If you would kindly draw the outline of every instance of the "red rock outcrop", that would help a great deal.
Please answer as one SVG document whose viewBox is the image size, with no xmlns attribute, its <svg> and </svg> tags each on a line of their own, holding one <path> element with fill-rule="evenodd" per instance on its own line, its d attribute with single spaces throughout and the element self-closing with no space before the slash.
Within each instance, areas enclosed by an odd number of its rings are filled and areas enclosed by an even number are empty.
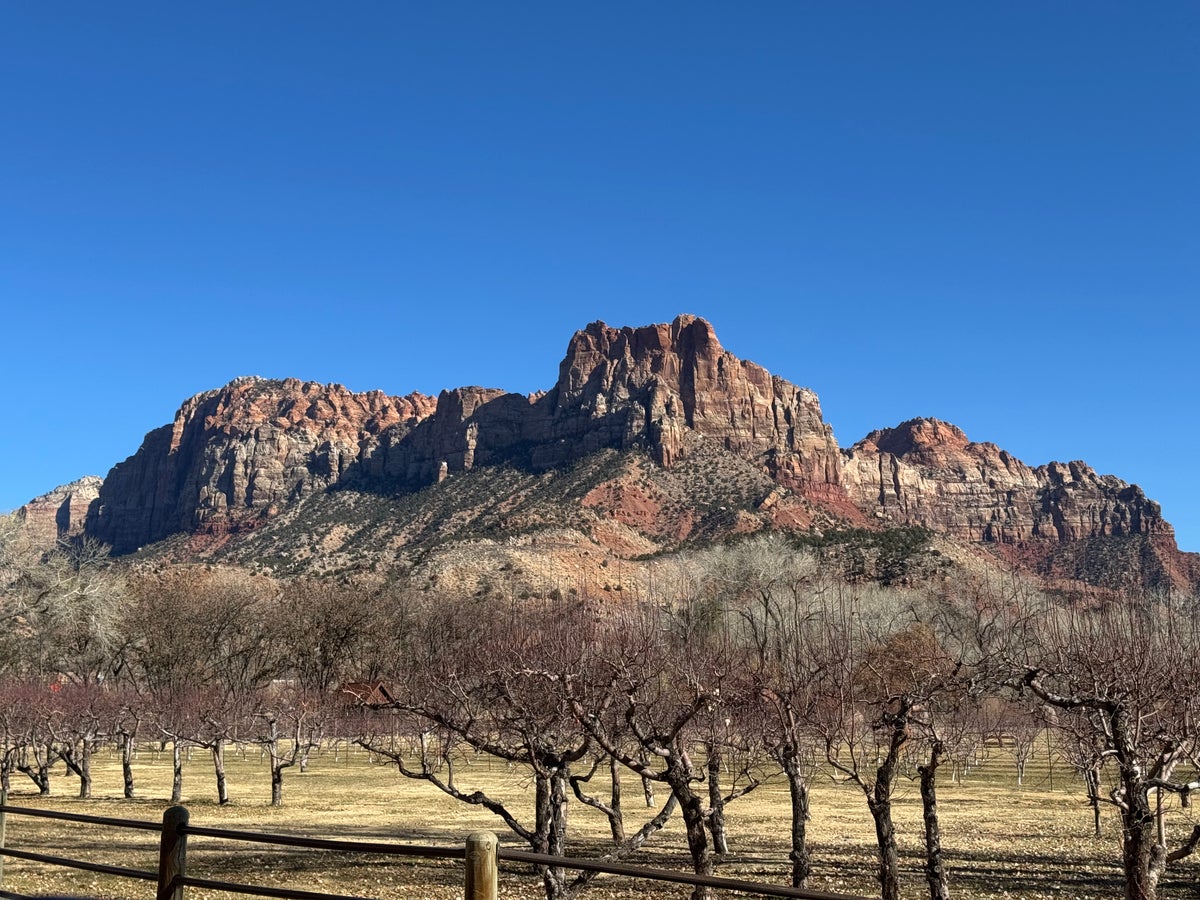
<svg viewBox="0 0 1200 900">
<path fill-rule="evenodd" d="M 597 322 L 574 334 L 560 368 L 559 380 L 551 391 L 529 397 L 474 386 L 441 393 L 435 413 L 409 432 L 389 432 L 373 473 L 402 479 L 415 487 L 477 465 L 508 463 L 538 469 L 561 465 L 605 448 L 645 448 L 664 468 L 675 464 L 686 451 L 685 434 L 697 434 L 728 451 L 752 460 L 797 490 L 838 484 L 840 465 L 838 446 L 822 416 L 817 396 L 723 350 L 708 322 L 693 316 L 679 316 L 672 324 L 616 329 Z"/>
<path fill-rule="evenodd" d="M 662 466 L 670 466 L 685 450 L 684 433 L 689 430 L 714 441 L 732 453 L 760 461 L 774 476 L 799 488 L 814 484 L 838 484 L 841 461 L 831 428 L 824 422 L 817 394 L 772 374 L 753 362 L 742 360 L 722 348 L 710 324 L 701 318 L 684 315 L 667 324 L 616 329 L 596 321 L 571 339 L 553 396 L 555 417 L 569 426 L 588 433 L 601 423 L 607 423 L 607 446 L 648 446 Z"/>
<path fill-rule="evenodd" d="M 195 396 L 182 405 L 172 424 L 149 432 L 137 454 L 112 469 L 88 515 L 86 532 L 124 553 L 178 531 L 230 528 L 249 521 L 279 504 L 290 503 L 338 483 L 354 465 L 369 465 L 383 432 L 410 429 L 434 411 L 434 399 L 418 394 L 393 398 L 381 392 L 354 393 L 340 385 L 324 385 L 292 379 L 274 381 L 249 377 L 237 379 L 220 389 Z"/>
<path fill-rule="evenodd" d="M 172 424 L 150 433 L 136 455 L 112 469 L 87 519 L 87 532 L 124 552 L 176 532 L 244 528 L 311 494 L 348 482 L 373 490 L 413 490 L 476 467 L 504 464 L 535 471 L 565 465 L 604 449 L 642 449 L 664 469 L 729 453 L 756 476 L 763 474 L 780 486 L 759 504 L 755 521 L 799 529 L 822 523 L 921 525 L 969 541 L 1011 546 L 1147 534 L 1172 544 L 1170 527 L 1140 489 L 1078 462 L 1031 467 L 990 443 L 972 443 L 956 426 L 921 418 L 870 435 L 841 452 L 814 394 L 724 350 L 707 321 L 682 315 L 669 324 L 620 329 L 596 322 L 573 335 L 552 390 L 527 396 L 477 386 L 441 392 L 440 397 L 355 394 L 338 385 L 243 379 L 185 402 Z M 633 492 L 620 494 L 619 508 L 641 509 Z M 710 503 L 722 484 L 703 487 Z"/>
<path fill-rule="evenodd" d="M 972 443 L 958 427 L 935 419 L 913 419 L 894 428 L 873 432 L 846 452 L 842 483 L 854 503 L 872 518 L 883 523 L 920 525 L 970 541 L 1013 543 L 1028 541 L 1075 541 L 1090 537 L 1172 533 L 1158 504 L 1146 498 L 1141 489 L 1110 475 L 1099 475 L 1083 462 L 1054 463 L 1032 468 L 991 443 Z"/>
<path fill-rule="evenodd" d="M 53 547 L 57 540 L 76 536 L 82 532 L 90 504 L 99 496 L 102 479 L 96 476 L 86 476 L 69 484 L 57 487 L 51 491 L 26 503 L 15 512 L 17 519 L 23 523 L 28 535 L 37 546 Z"/>
</svg>

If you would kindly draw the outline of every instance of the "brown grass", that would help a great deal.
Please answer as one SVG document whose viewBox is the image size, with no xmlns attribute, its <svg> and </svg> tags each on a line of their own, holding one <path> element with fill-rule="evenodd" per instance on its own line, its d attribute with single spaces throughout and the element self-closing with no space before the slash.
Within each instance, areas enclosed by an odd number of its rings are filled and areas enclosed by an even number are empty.
<svg viewBox="0 0 1200 900">
<path fill-rule="evenodd" d="M 1017 788 L 1010 758 L 999 750 L 960 784 L 941 785 L 943 825 L 956 898 L 1105 898 L 1121 896 L 1117 821 L 1110 810 L 1104 811 L 1104 835 L 1096 839 L 1080 783 L 1056 763 L 1053 777 L 1045 759 L 1027 775 L 1028 786 Z M 209 757 L 198 752 L 185 769 L 185 799 L 193 824 L 281 833 L 458 846 L 472 830 L 495 830 L 509 846 L 521 846 L 490 813 L 446 798 L 429 785 L 405 780 L 392 769 L 372 764 L 365 753 L 342 748 L 315 759 L 308 773 L 288 772 L 283 809 L 271 809 L 266 765 L 253 752 L 228 758 L 232 804 L 217 807 Z M 195 876 L 382 898 L 461 898 L 460 864 L 397 858 L 372 858 L 193 838 L 189 848 L 189 872 Z M 812 888 L 873 894 L 873 832 L 861 793 L 825 778 L 814 782 L 810 827 L 816 871 Z M 170 757 L 143 752 L 136 767 L 140 800 L 122 800 L 118 762 L 106 756 L 95 762 L 95 800 L 76 801 L 77 781 L 55 776 L 52 798 L 39 798 L 15 779 L 10 804 L 157 821 L 169 803 Z M 729 806 L 731 854 L 718 873 L 786 884 L 788 811 L 786 786 L 772 783 Z M 157 835 L 8 816 L 7 846 L 155 870 Z M 151 885 L 6 859 L 3 888 L 22 893 L 67 892 L 95 897 L 149 897 Z M 915 783 L 903 783 L 896 806 L 907 897 L 922 897 L 920 805 Z M 530 786 L 520 771 L 483 758 L 459 774 L 462 787 L 484 787 L 528 814 Z M 687 869 L 686 850 L 677 818 L 635 861 L 645 865 Z M 590 810 L 574 804 L 571 853 L 592 856 L 602 854 L 608 826 Z M 602 877 L 587 894 L 599 898 L 685 897 L 685 888 Z M 1197 897 L 1198 862 L 1193 859 L 1174 865 L 1163 885 L 1163 898 Z M 542 896 L 538 882 L 518 866 L 502 872 L 502 897 L 535 898 Z M 625 791 L 628 818 L 642 814 L 639 786 L 630 779 Z M 1171 809 L 1172 831 L 1178 836 L 1189 830 L 1183 811 Z M 188 892 L 196 900 L 225 896 L 197 890 Z"/>
</svg>

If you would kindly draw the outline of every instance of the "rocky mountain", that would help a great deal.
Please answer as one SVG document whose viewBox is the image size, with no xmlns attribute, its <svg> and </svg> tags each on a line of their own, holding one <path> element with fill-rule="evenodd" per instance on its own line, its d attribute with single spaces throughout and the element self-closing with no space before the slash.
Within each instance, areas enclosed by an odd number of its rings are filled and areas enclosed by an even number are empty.
<svg viewBox="0 0 1200 900">
<path fill-rule="evenodd" d="M 707 321 L 682 315 L 669 324 L 617 329 L 596 321 L 572 336 L 553 387 L 530 397 L 476 386 L 444 391 L 437 397 L 353 393 L 340 386 L 244 378 L 184 402 L 173 423 L 150 433 L 136 454 L 110 471 L 87 517 L 86 532 L 123 554 L 175 534 L 239 535 L 262 528 L 334 489 L 391 498 L 393 546 L 429 533 L 424 514 L 401 499 L 436 489 L 441 503 L 455 492 L 446 482 L 481 469 L 527 473 L 525 497 L 535 482 L 607 453 L 607 468 L 592 464 L 588 479 L 565 479 L 562 495 L 538 502 L 592 511 L 587 538 L 620 553 L 659 551 L 696 537 L 779 526 L 792 529 L 921 526 L 963 542 L 987 545 L 1050 570 L 1051 548 L 1097 540 L 1147 540 L 1157 554 L 1177 554 L 1170 526 L 1139 488 L 1075 462 L 1030 467 L 992 444 L 971 442 L 955 425 L 922 418 L 870 434 L 847 450 L 840 450 L 815 394 L 724 350 Z M 563 519 L 514 500 L 525 530 Z M 492 514 L 486 501 L 469 513 L 442 513 L 458 527 Z M 1196 568 L 1175 559 L 1174 573 Z"/>
<path fill-rule="evenodd" d="M 434 412 L 435 400 L 420 394 L 392 398 L 378 391 L 354 393 L 337 384 L 326 386 L 289 379 L 280 382 L 241 377 L 222 388 L 192 397 L 178 410 L 173 423 L 150 432 L 135 455 L 112 469 L 87 517 L 86 532 L 123 553 L 178 532 L 252 527 L 284 506 L 338 484 L 352 467 L 370 463 L 384 432 L 403 434 Z"/>
<path fill-rule="evenodd" d="M 846 451 L 842 482 L 855 505 L 878 520 L 895 524 L 920 524 L 968 541 L 1014 543 L 1033 541 L 1069 542 L 1097 536 L 1172 534 L 1171 528 L 1162 518 L 1160 505 L 1146 498 L 1141 489 L 1110 475 L 1100 476 L 1084 462 L 1054 463 L 1032 468 L 992 443 L 972 443 L 958 427 L 935 419 L 913 419 L 893 428 L 873 432 Z"/>
<path fill-rule="evenodd" d="M 76 536 L 82 533 L 90 505 L 99 495 L 102 479 L 96 476 L 85 476 L 79 480 L 57 487 L 45 494 L 29 501 L 15 511 L 16 519 L 23 523 L 29 537 L 37 546 L 52 547 L 58 540 Z"/>
</svg>

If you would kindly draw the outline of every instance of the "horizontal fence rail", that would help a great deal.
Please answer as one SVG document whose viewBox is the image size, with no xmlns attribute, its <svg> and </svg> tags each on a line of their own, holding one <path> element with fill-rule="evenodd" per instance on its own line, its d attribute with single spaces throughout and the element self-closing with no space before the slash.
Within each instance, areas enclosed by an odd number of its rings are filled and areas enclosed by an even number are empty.
<svg viewBox="0 0 1200 900">
<path fill-rule="evenodd" d="M 708 887 L 765 897 L 786 897 L 804 900 L 869 900 L 862 896 L 818 891 L 730 878 L 635 866 L 605 859 L 578 859 L 499 847 L 494 834 L 482 833 L 469 836 L 466 846 L 448 847 L 315 838 L 206 827 L 190 825 L 186 808 L 173 806 L 165 811 L 162 823 L 60 812 L 8 805 L 6 796 L 0 791 L 0 899 L 25 900 L 25 896 L 3 889 L 3 861 L 6 857 L 125 878 L 157 882 L 157 900 L 184 900 L 184 888 L 190 887 L 285 900 L 366 900 L 358 896 L 254 885 L 202 878 L 187 874 L 186 857 L 188 837 L 195 837 L 338 852 L 439 859 L 464 859 L 467 895 L 470 900 L 496 900 L 497 861 L 593 872 L 649 881 Z M 160 836 L 159 873 L 14 849 L 5 845 L 6 815 L 45 818 L 88 825 L 157 832 Z"/>
<path fill-rule="evenodd" d="M 632 878 L 717 888 L 762 896 L 800 898 L 804 900 L 869 900 L 861 896 L 838 894 L 717 876 L 711 876 L 653 868 L 635 866 L 598 859 L 590 860 L 562 857 L 500 847 L 497 852 L 498 859 L 576 870 L 590 871 Z"/>
<path fill-rule="evenodd" d="M 332 839 L 323 839 L 286 835 L 242 831 L 186 825 L 179 828 L 180 834 L 230 840 L 345 852 L 432 858 L 464 858 L 465 851 L 463 847 L 441 847 L 418 845 L 405 845 L 382 842 L 368 842 Z"/>
</svg>

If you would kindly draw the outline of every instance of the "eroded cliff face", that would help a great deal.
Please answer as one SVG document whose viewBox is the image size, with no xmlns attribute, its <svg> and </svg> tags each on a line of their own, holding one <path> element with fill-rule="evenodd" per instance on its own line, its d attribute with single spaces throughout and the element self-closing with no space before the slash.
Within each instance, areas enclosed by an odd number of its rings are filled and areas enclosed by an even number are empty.
<svg viewBox="0 0 1200 900">
<path fill-rule="evenodd" d="M 814 485 L 837 485 L 841 462 L 837 444 L 822 417 L 817 396 L 723 350 L 707 321 L 683 315 L 670 324 L 616 329 L 598 322 L 575 334 L 569 345 L 556 385 L 548 392 L 528 397 L 475 386 L 441 393 L 435 413 L 409 432 L 389 431 L 372 474 L 399 478 L 416 487 L 478 465 L 506 463 L 539 470 L 562 465 L 604 449 L 645 448 L 662 467 L 674 466 L 688 451 L 689 437 L 698 436 L 759 465 L 799 491 Z"/>
<path fill-rule="evenodd" d="M 796 487 L 839 483 L 841 461 L 831 428 L 824 422 L 817 395 L 723 349 L 708 321 L 692 316 L 680 316 L 669 324 L 617 329 L 595 322 L 572 337 L 553 396 L 554 414 L 564 424 L 587 432 L 593 423 L 616 419 L 609 438 L 625 447 L 639 443 L 651 449 L 660 464 L 669 467 L 685 450 L 684 434 L 689 430 L 714 441 L 729 452 L 761 462 L 772 474 Z"/>
<path fill-rule="evenodd" d="M 736 531 L 764 527 L 799 528 L 843 524 L 920 525 L 967 540 L 1014 548 L 1143 534 L 1173 545 L 1171 528 L 1140 489 L 1078 462 L 1031 467 L 990 443 L 973 443 L 954 425 L 923 418 L 872 434 L 841 452 L 814 394 L 724 350 L 707 321 L 683 315 L 668 324 L 619 329 L 596 322 L 573 335 L 551 390 L 528 396 L 478 386 L 445 391 L 438 397 L 353 393 L 338 385 L 244 379 L 186 401 L 171 424 L 150 433 L 136 455 L 113 468 L 87 518 L 87 532 L 124 553 L 173 533 L 248 528 L 316 492 L 346 484 L 382 493 L 416 490 L 473 468 L 503 464 L 535 472 L 565 465 L 603 450 L 640 448 L 664 470 L 684 465 L 711 473 L 692 499 L 697 508 L 723 510 L 720 471 L 742 471 L 741 481 L 766 484 L 761 498 L 749 502 L 741 495 Z M 592 505 L 640 523 L 657 508 L 635 484 L 603 484 L 586 497 L 562 497 L 560 503 Z M 709 465 L 715 459 L 736 459 L 741 469 Z M 674 510 L 670 528 L 694 518 Z M 647 521 L 646 532 L 663 533 L 664 523 Z"/>
<path fill-rule="evenodd" d="M 296 380 L 270 381 L 251 377 L 238 379 L 223 388 L 195 396 L 183 404 L 172 423 L 149 433 L 135 455 L 113 468 L 87 516 L 86 533 L 112 545 L 116 552 L 125 552 L 180 531 L 227 529 L 254 521 L 254 517 L 337 483 L 355 463 L 369 463 L 385 430 L 410 429 L 434 410 L 434 399 L 418 394 L 393 398 L 381 392 L 354 393 L 339 385 L 324 385 Z"/>
<path fill-rule="evenodd" d="M 1077 541 L 1096 536 L 1169 535 L 1173 530 L 1162 518 L 1160 506 L 1146 497 L 1141 489 L 1110 475 L 1099 475 L 1084 462 L 1054 463 L 1032 468 L 991 443 L 972 443 L 958 427 L 935 419 L 913 419 L 894 428 L 873 432 L 846 451 L 843 484 L 852 501 L 872 519 L 883 523 L 921 525 L 971 542 Z"/>
<path fill-rule="evenodd" d="M 98 497 L 102 479 L 96 476 L 86 476 L 78 480 L 55 488 L 51 491 L 28 502 L 16 510 L 16 518 L 22 522 L 30 539 L 39 547 L 52 548 L 58 540 L 72 538 L 82 533 L 90 504 Z"/>
</svg>

